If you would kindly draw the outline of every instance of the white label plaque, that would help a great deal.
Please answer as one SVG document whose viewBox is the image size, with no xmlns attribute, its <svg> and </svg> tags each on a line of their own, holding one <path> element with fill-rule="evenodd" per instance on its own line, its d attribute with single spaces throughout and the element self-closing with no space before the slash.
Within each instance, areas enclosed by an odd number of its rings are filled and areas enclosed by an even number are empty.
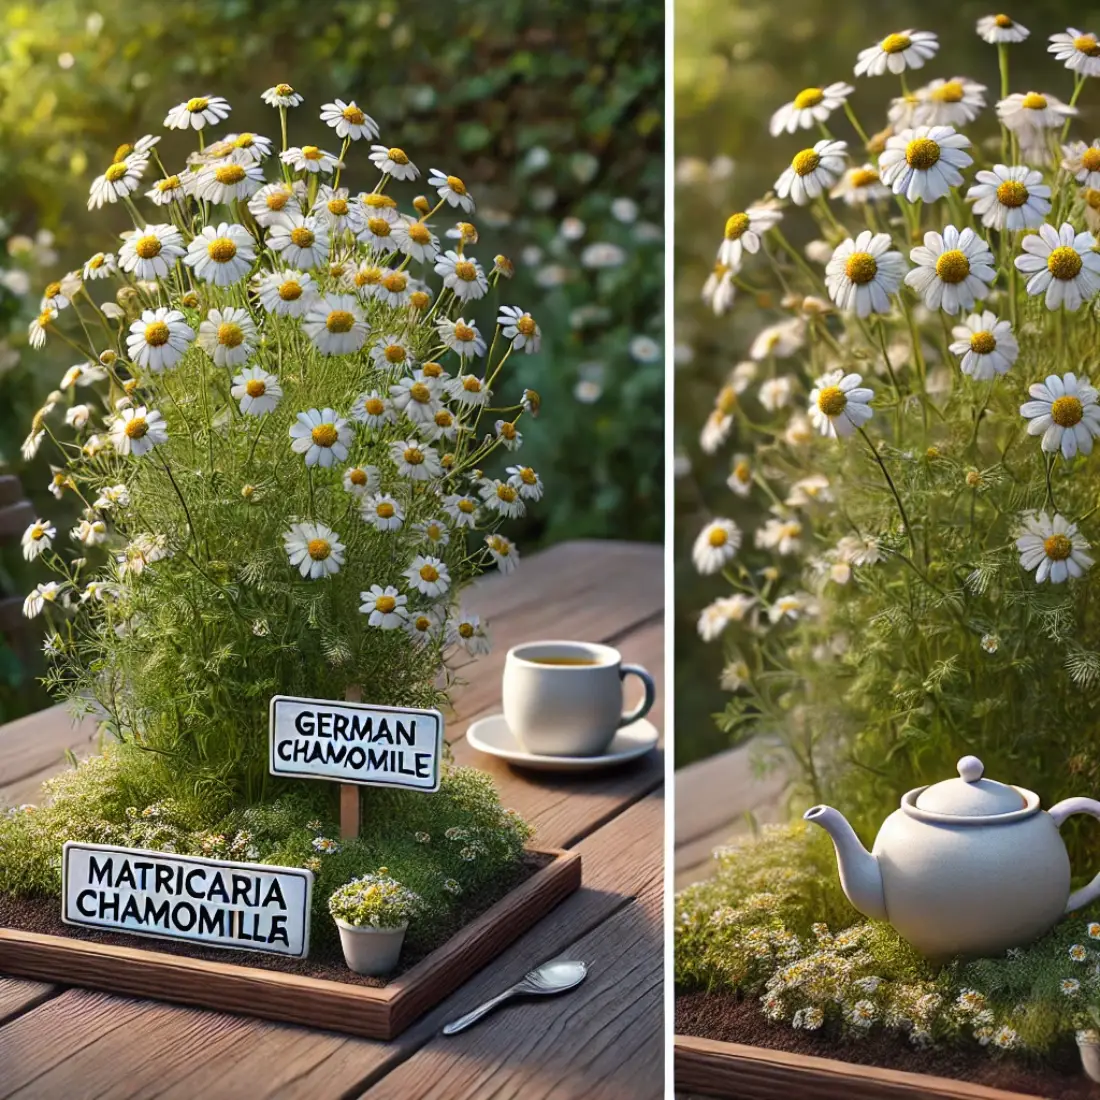
<svg viewBox="0 0 1100 1100">
<path fill-rule="evenodd" d="M 69 842 L 63 848 L 63 921 L 69 924 L 122 931 L 140 935 L 197 942 L 206 946 L 267 952 L 304 958 L 308 953 L 313 874 L 305 869 L 226 861 L 139 849 Z"/>
<path fill-rule="evenodd" d="M 329 700 L 276 696 L 271 699 L 269 731 L 270 771 L 273 775 L 328 779 L 351 784 L 408 788 L 431 792 L 439 789 L 443 738 L 443 716 L 438 710 L 388 707 Z"/>
</svg>

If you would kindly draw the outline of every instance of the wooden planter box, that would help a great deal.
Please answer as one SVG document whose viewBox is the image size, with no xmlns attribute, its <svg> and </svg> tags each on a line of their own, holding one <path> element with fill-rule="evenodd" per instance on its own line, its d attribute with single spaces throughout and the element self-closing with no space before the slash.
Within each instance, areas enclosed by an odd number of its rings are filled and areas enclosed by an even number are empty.
<svg viewBox="0 0 1100 1100">
<path fill-rule="evenodd" d="M 146 997 L 338 1031 L 379 1040 L 392 1040 L 424 1013 L 436 1005 L 536 923 L 553 907 L 580 887 L 581 856 L 576 852 L 554 849 L 538 852 L 554 859 L 425 958 L 380 989 L 174 955 L 143 947 L 123 947 L 0 927 L 0 972 L 6 975 Z"/>
<path fill-rule="evenodd" d="M 675 1086 L 677 1093 L 705 1095 L 739 1100 L 933 1100 L 1037 1100 L 1041 1098 L 957 1080 L 700 1038 L 677 1035 L 674 1042 Z"/>
</svg>

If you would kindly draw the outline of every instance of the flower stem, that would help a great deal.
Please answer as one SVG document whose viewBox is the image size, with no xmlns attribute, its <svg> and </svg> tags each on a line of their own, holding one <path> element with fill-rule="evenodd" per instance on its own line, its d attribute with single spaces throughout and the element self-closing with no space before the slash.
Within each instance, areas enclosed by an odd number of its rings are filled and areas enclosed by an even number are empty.
<svg viewBox="0 0 1100 1100">
<path fill-rule="evenodd" d="M 905 529 L 912 553 L 915 559 L 916 553 L 916 545 L 914 535 L 903 503 L 893 480 L 877 449 L 863 427 L 858 427 L 857 430 L 864 440 L 877 464 L 882 472 L 891 493 L 897 505 L 902 523 Z"/>
</svg>

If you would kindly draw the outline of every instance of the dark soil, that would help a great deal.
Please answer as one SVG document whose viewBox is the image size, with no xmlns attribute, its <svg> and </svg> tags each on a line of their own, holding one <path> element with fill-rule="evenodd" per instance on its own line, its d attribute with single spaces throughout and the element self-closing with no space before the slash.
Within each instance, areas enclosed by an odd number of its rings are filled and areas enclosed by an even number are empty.
<svg viewBox="0 0 1100 1100">
<path fill-rule="evenodd" d="M 1075 1044 L 1052 1053 L 1043 1065 L 1006 1055 L 994 1055 L 978 1049 L 944 1048 L 919 1051 L 898 1035 L 878 1030 L 858 1041 L 827 1035 L 827 1029 L 808 1032 L 767 1020 L 754 1001 L 740 999 L 735 993 L 680 993 L 675 1002 L 675 1032 L 679 1034 L 855 1063 L 967 1081 L 993 1088 L 1057 1100 L 1099 1100 L 1100 1085 L 1094 1084 L 1084 1075 Z"/>
<path fill-rule="evenodd" d="M 138 948 L 164 953 L 356 985 L 381 988 L 439 947 L 450 937 L 551 861 L 553 857 L 545 854 L 527 853 L 511 878 L 501 883 L 497 889 L 469 898 L 466 905 L 457 909 L 451 926 L 443 930 L 436 943 L 421 944 L 419 949 L 410 944 L 403 951 L 397 970 L 384 979 L 358 975 L 347 967 L 338 941 L 328 936 L 318 936 L 316 928 L 311 929 L 310 955 L 303 959 L 257 952 L 202 947 L 188 942 L 119 933 L 67 925 L 60 918 L 60 899 L 48 897 L 18 897 L 0 894 L 0 926 L 112 945 Z"/>
</svg>

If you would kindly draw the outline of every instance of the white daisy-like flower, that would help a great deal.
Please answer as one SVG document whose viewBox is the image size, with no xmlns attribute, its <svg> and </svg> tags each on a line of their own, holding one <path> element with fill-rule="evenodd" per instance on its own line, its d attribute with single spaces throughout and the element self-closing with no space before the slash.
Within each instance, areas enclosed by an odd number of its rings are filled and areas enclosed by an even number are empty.
<svg viewBox="0 0 1100 1100">
<path fill-rule="evenodd" d="M 426 481 L 441 476 L 443 469 L 439 461 L 438 453 L 435 448 L 415 440 L 399 440 L 390 444 L 390 454 L 397 467 L 398 476 L 414 481 Z"/>
<path fill-rule="evenodd" d="M 1047 50 L 1072 71 L 1088 77 L 1100 76 L 1100 43 L 1095 33 L 1068 27 L 1067 31 L 1050 36 Z"/>
<path fill-rule="evenodd" d="M 321 185 L 310 212 L 325 224 L 331 238 L 347 230 L 356 235 L 362 230 L 365 222 L 365 212 L 361 203 L 350 200 L 348 188 L 335 189 L 328 185 Z"/>
<path fill-rule="evenodd" d="M 473 529 L 476 525 L 478 510 L 481 504 L 473 495 L 456 493 L 448 495 L 443 501 L 444 509 L 458 528 Z"/>
<path fill-rule="evenodd" d="M 137 190 L 148 163 L 148 156 L 133 154 L 111 164 L 104 173 L 96 177 L 91 184 L 87 206 L 89 210 L 99 209 L 106 204 L 113 204 Z"/>
<path fill-rule="evenodd" d="M 833 187 L 847 167 L 847 142 L 823 139 L 810 148 L 798 152 L 775 183 L 775 191 L 779 198 L 790 198 L 796 205 L 804 206 Z"/>
<path fill-rule="evenodd" d="M 499 420 L 494 424 L 494 429 L 501 444 L 509 451 L 517 451 L 522 445 L 522 435 L 516 428 L 514 422 Z"/>
<path fill-rule="evenodd" d="M 1044 182 L 1042 173 L 1024 166 L 1009 167 L 997 163 L 990 172 L 985 170 L 976 173 L 977 183 L 969 188 L 965 201 L 973 203 L 974 214 L 982 216 L 983 226 L 1000 230 L 1018 231 L 1040 227 L 1051 208 L 1051 188 Z"/>
<path fill-rule="evenodd" d="M 244 226 L 222 222 L 215 226 L 208 225 L 189 243 L 184 262 L 193 269 L 196 277 L 217 286 L 229 286 L 239 281 L 247 275 L 256 256 L 256 241 Z"/>
<path fill-rule="evenodd" d="M 897 75 L 908 69 L 919 69 L 937 53 L 939 46 L 937 36 L 929 32 L 907 30 L 891 34 L 872 46 L 860 51 L 854 70 L 856 76 L 881 76 L 887 72 Z"/>
<path fill-rule="evenodd" d="M 397 250 L 419 262 L 429 263 L 434 261 L 439 252 L 439 241 L 424 222 L 412 218 L 402 217 L 391 224 L 391 239 Z"/>
<path fill-rule="evenodd" d="M 302 317 L 317 294 L 317 288 L 310 275 L 296 270 L 283 270 L 257 275 L 253 285 L 254 292 L 265 312 L 283 316 Z"/>
<path fill-rule="evenodd" d="M 736 523 L 729 519 L 720 518 L 710 522 L 701 530 L 693 545 L 692 556 L 696 569 L 700 574 L 709 575 L 720 571 L 735 555 L 741 544 L 742 534 Z"/>
<path fill-rule="evenodd" d="M 400 529 L 404 520 L 404 511 L 402 505 L 391 495 L 387 493 L 380 493 L 371 496 L 363 501 L 360 510 L 361 517 L 368 523 L 380 531 L 394 531 Z"/>
<path fill-rule="evenodd" d="M 403 337 L 394 332 L 384 336 L 375 343 L 370 350 L 371 357 L 376 367 L 382 370 L 391 372 L 415 367 L 416 361 L 413 349 Z"/>
<path fill-rule="evenodd" d="M 760 204 L 748 207 L 745 211 L 732 214 L 727 218 L 723 239 L 718 251 L 718 261 L 735 272 L 740 268 L 743 252 L 754 254 L 760 250 L 762 235 L 779 223 L 784 215 L 776 205 Z"/>
<path fill-rule="evenodd" d="M 733 269 L 724 263 L 716 262 L 701 291 L 702 300 L 717 316 L 721 316 L 732 308 L 736 294 Z"/>
<path fill-rule="evenodd" d="M 440 558 L 433 556 L 417 555 L 403 574 L 408 587 L 431 599 L 436 599 L 446 594 L 450 586 L 450 577 L 448 567 Z"/>
<path fill-rule="evenodd" d="M 274 150 L 273 142 L 267 137 L 251 132 L 243 132 L 239 134 L 227 134 L 219 145 L 225 148 L 227 154 L 237 158 L 241 163 L 250 164 L 257 164 L 271 156 Z M 207 148 L 207 155 L 212 154 L 212 148 Z"/>
<path fill-rule="evenodd" d="M 861 374 L 847 373 L 838 369 L 824 375 L 817 379 L 809 397 L 809 416 L 814 426 L 824 437 L 839 438 L 849 436 L 872 417 L 870 403 L 874 396 L 873 390 L 863 386 Z"/>
<path fill-rule="evenodd" d="M 890 236 L 884 233 L 874 234 L 866 229 L 856 238 L 847 240 L 837 247 L 826 268 L 825 280 L 830 296 L 840 309 L 854 312 L 860 317 L 866 317 L 872 313 L 888 313 L 891 307 L 889 296 L 898 291 L 906 269 L 905 260 L 899 252 L 893 250 Z"/>
<path fill-rule="evenodd" d="M 891 190 L 882 183 L 877 169 L 869 162 L 857 167 L 849 168 L 830 192 L 830 197 L 842 199 L 848 206 L 853 207 L 889 199 L 892 195 Z"/>
<path fill-rule="evenodd" d="M 890 127 L 894 133 L 904 129 L 911 128 L 915 125 L 916 110 L 920 104 L 920 98 L 912 92 L 892 99 L 887 111 L 887 116 Z"/>
<path fill-rule="evenodd" d="M 437 332 L 442 343 L 452 350 L 463 360 L 484 356 L 487 346 L 486 342 L 479 332 L 474 322 L 460 318 L 453 321 L 445 317 L 437 323 Z"/>
<path fill-rule="evenodd" d="M 1077 525 L 1070 522 L 1056 512 L 1052 520 L 1045 511 L 1024 516 L 1022 531 L 1016 542 L 1021 567 L 1028 571 L 1035 571 L 1035 582 L 1042 583 L 1049 579 L 1052 584 L 1062 583 L 1070 577 L 1078 578 L 1093 565 L 1093 558 L 1087 553 L 1091 546 L 1078 531 Z"/>
<path fill-rule="evenodd" d="M 302 320 L 303 329 L 320 352 L 327 355 L 347 355 L 359 351 L 365 343 L 370 330 L 357 299 L 352 295 L 330 294 L 313 298 Z"/>
<path fill-rule="evenodd" d="M 753 470 L 749 457 L 743 454 L 734 455 L 730 473 L 725 484 L 738 496 L 746 499 L 751 493 L 754 480 Z"/>
<path fill-rule="evenodd" d="M 397 147 L 388 147 L 381 145 L 372 145 L 369 159 L 381 172 L 400 180 L 412 180 L 418 178 L 419 174 L 417 167 L 413 164 L 405 151 Z"/>
<path fill-rule="evenodd" d="M 192 98 L 171 109 L 165 118 L 163 124 L 166 129 L 192 129 L 198 131 L 208 126 L 213 126 L 227 118 L 232 109 L 228 102 L 223 97 L 206 95 Z"/>
<path fill-rule="evenodd" d="M 47 603 L 54 604 L 63 593 L 67 586 L 61 583 L 52 581 L 45 583 L 41 583 L 26 597 L 23 607 L 23 615 L 28 618 L 33 618 L 39 615 Z"/>
<path fill-rule="evenodd" d="M 470 656 L 478 656 L 486 654 L 491 651 L 491 644 L 485 629 L 481 624 L 479 616 L 462 610 L 450 620 L 448 631 L 448 644 L 461 646 Z"/>
<path fill-rule="evenodd" d="M 1094 438 L 1100 435 L 1100 408 L 1097 404 L 1097 391 L 1085 380 L 1079 381 L 1073 372 L 1068 372 L 1063 376 L 1049 375 L 1043 383 L 1032 384 L 1028 389 L 1033 399 L 1020 406 L 1020 414 L 1030 421 L 1027 429 L 1029 435 L 1042 435 L 1041 449 L 1050 453 L 1061 452 L 1066 460 L 1073 458 L 1078 453 L 1091 454 Z"/>
<path fill-rule="evenodd" d="M 976 31 L 981 38 L 989 44 L 1015 44 L 1024 41 L 1030 33 L 1028 29 L 1005 14 L 987 15 L 977 20 Z"/>
<path fill-rule="evenodd" d="M 368 591 L 359 592 L 362 603 L 359 608 L 360 612 L 369 616 L 368 625 L 385 630 L 395 629 L 403 625 L 408 619 L 407 596 L 403 594 L 394 586 L 383 587 L 375 583 Z"/>
<path fill-rule="evenodd" d="M 409 277 L 404 271 L 383 269 L 383 274 L 379 281 L 373 288 L 373 296 L 385 305 L 395 308 L 399 308 L 407 303 L 411 294 Z"/>
<path fill-rule="evenodd" d="M 97 252 L 83 264 L 83 279 L 88 282 L 109 278 L 115 274 L 117 270 L 116 258 L 113 253 Z"/>
<path fill-rule="evenodd" d="M 306 197 L 306 193 L 299 180 L 292 187 L 281 180 L 264 186 L 251 197 L 247 205 L 249 211 L 260 226 L 266 228 L 284 221 L 293 213 L 302 213 L 302 200 Z"/>
<path fill-rule="evenodd" d="M 479 492 L 486 507 L 491 511 L 496 512 L 508 518 L 518 518 L 524 515 L 526 511 L 526 507 L 516 487 L 507 482 L 502 482 L 496 479 L 484 478 L 479 487 Z"/>
<path fill-rule="evenodd" d="M 823 475 L 815 474 L 800 479 L 792 484 L 785 502 L 788 507 L 806 507 L 820 503 L 830 503 L 835 499 L 831 490 L 829 479 Z"/>
<path fill-rule="evenodd" d="M 378 128 L 376 122 L 352 101 L 346 103 L 339 98 L 333 102 L 322 105 L 320 119 L 334 129 L 338 137 L 354 141 L 362 139 L 372 140 L 378 136 Z"/>
<path fill-rule="evenodd" d="M 321 219 L 312 215 L 306 217 L 293 210 L 282 221 L 271 226 L 268 232 L 266 243 L 271 250 L 281 255 L 282 259 L 292 267 L 304 269 L 319 267 L 327 263 L 330 251 L 329 227 Z"/>
<path fill-rule="evenodd" d="M 170 224 L 147 225 L 147 226 L 124 235 L 124 241 L 118 253 L 118 264 L 123 271 L 132 273 L 137 280 L 156 280 L 168 274 L 179 258 L 184 256 L 185 248 L 179 231 Z"/>
<path fill-rule="evenodd" d="M 950 316 L 971 309 L 977 301 L 988 296 L 996 271 L 993 255 L 985 241 L 969 228 L 961 230 L 948 224 L 941 233 L 932 230 L 924 235 L 924 244 L 911 250 L 910 258 L 916 267 L 908 272 L 904 282 L 921 296 L 927 308 L 934 310 L 941 309 Z"/>
<path fill-rule="evenodd" d="M 101 545 L 107 540 L 107 528 L 104 521 L 96 519 L 92 520 L 84 519 L 70 531 L 71 539 L 85 546 L 96 546 Z"/>
<path fill-rule="evenodd" d="M 283 392 L 277 376 L 259 367 L 245 368 L 234 377 L 230 395 L 240 402 L 240 412 L 245 415 L 258 417 L 275 410 L 282 398 Z"/>
<path fill-rule="evenodd" d="M 154 310 L 145 310 L 139 320 L 132 322 L 127 339 L 127 354 L 135 364 L 156 374 L 177 365 L 195 338 L 195 332 L 186 322 L 183 313 L 178 310 L 161 307 Z"/>
<path fill-rule="evenodd" d="M 93 506 L 96 510 L 110 510 L 114 508 L 126 508 L 130 502 L 130 495 L 129 488 L 124 484 L 117 484 L 112 486 L 107 486 L 102 489 L 98 498 L 94 501 Z"/>
<path fill-rule="evenodd" d="M 442 387 L 438 380 L 425 377 L 418 371 L 415 375 L 401 379 L 398 383 L 390 386 L 390 394 L 394 407 L 405 414 L 416 425 L 434 423 L 435 414 L 442 408 Z"/>
<path fill-rule="evenodd" d="M 501 306 L 496 323 L 501 326 L 504 338 L 512 341 L 516 350 L 525 350 L 528 354 L 538 352 L 541 341 L 541 332 L 538 325 L 529 313 L 516 306 Z"/>
<path fill-rule="evenodd" d="M 145 197 L 151 200 L 156 206 L 170 206 L 173 202 L 182 203 L 187 198 L 195 178 L 193 173 L 188 169 L 180 173 L 169 175 L 156 181 L 151 189 L 145 192 Z"/>
<path fill-rule="evenodd" d="M 197 342 L 212 358 L 217 367 L 233 367 L 245 362 L 254 351 L 256 335 L 255 325 L 248 311 L 242 308 L 228 307 L 222 310 L 211 309 L 206 318 L 200 325 Z"/>
<path fill-rule="evenodd" d="M 197 172 L 192 187 L 192 192 L 196 198 L 216 204 L 222 203 L 227 204 L 234 200 L 243 201 L 255 194 L 265 183 L 264 171 L 260 164 L 235 157 L 216 164 L 207 165 Z"/>
<path fill-rule="evenodd" d="M 306 465 L 327 468 L 346 459 L 353 440 L 353 431 L 348 421 L 339 417 L 332 408 L 314 409 L 297 414 L 296 422 L 289 427 L 292 450 L 305 456 Z"/>
<path fill-rule="evenodd" d="M 363 498 L 377 490 L 380 482 L 380 474 L 376 467 L 370 465 L 362 467 L 358 466 L 346 468 L 342 480 L 342 484 L 345 491 L 357 498 Z"/>
<path fill-rule="evenodd" d="M 467 212 L 472 212 L 475 207 L 474 202 L 461 178 L 448 175 L 437 169 L 431 169 L 427 185 L 436 189 L 438 195 L 451 206 L 460 208 Z"/>
<path fill-rule="evenodd" d="M 443 278 L 444 286 L 452 290 L 456 298 L 463 302 L 477 300 L 484 296 L 488 289 L 488 281 L 480 264 L 474 259 L 450 250 L 437 258 L 434 268 L 435 272 Z"/>
<path fill-rule="evenodd" d="M 382 396 L 376 389 L 368 393 L 361 394 L 353 406 L 351 412 L 352 419 L 371 429 L 378 429 L 388 423 L 396 423 L 397 415 L 390 400 Z"/>
<path fill-rule="evenodd" d="M 280 154 L 281 161 L 290 166 L 293 170 L 313 174 L 321 173 L 330 174 L 338 167 L 342 167 L 342 162 L 334 155 L 316 146 L 308 145 L 301 147 L 291 147 Z"/>
<path fill-rule="evenodd" d="M 720 597 L 703 609 L 697 621 L 697 630 L 700 637 L 705 643 L 716 640 L 731 623 L 742 620 L 743 616 L 738 615 L 741 600 L 752 599 L 738 594 L 731 597 Z"/>
<path fill-rule="evenodd" d="M 1008 371 L 1019 356 L 1019 346 L 1013 334 L 1010 322 L 998 320 L 995 314 L 988 310 L 978 314 L 973 314 L 961 325 L 956 326 L 951 330 L 954 341 L 949 347 L 950 353 L 961 357 L 960 370 L 964 373 L 978 380 L 989 380 Z"/>
<path fill-rule="evenodd" d="M 497 532 L 485 537 L 485 543 L 492 559 L 501 573 L 507 575 L 511 573 L 518 568 L 520 559 L 519 551 L 511 540 Z"/>
<path fill-rule="evenodd" d="M 65 423 L 69 426 L 77 430 L 81 430 L 88 424 L 91 414 L 91 410 L 89 406 L 85 404 L 79 404 L 70 407 L 66 412 L 65 417 Z"/>
<path fill-rule="evenodd" d="M 914 129 L 906 129 L 887 139 L 886 147 L 879 159 L 879 170 L 883 183 L 891 187 L 895 194 L 904 195 L 911 203 L 920 200 L 931 202 L 943 197 L 964 181 L 960 170 L 972 164 L 973 158 L 965 151 L 971 146 L 969 139 L 949 126 L 919 126 Z"/>
<path fill-rule="evenodd" d="M 792 134 L 798 129 L 812 129 L 816 124 L 825 122 L 834 111 L 843 107 L 848 97 L 856 89 L 845 82 L 837 82 L 824 87 L 810 87 L 803 90 L 791 101 L 775 112 L 770 121 L 769 128 L 773 137 L 785 132 Z"/>
<path fill-rule="evenodd" d="M 801 546 L 802 524 L 797 518 L 780 516 L 770 517 L 762 527 L 757 528 L 754 534 L 754 545 L 759 549 L 773 549 L 783 556 L 800 552 Z"/>
<path fill-rule="evenodd" d="M 1062 306 L 1071 311 L 1077 310 L 1083 302 L 1090 301 L 1100 290 L 1100 253 L 1095 252 L 1096 238 L 1089 232 L 1077 233 L 1069 223 L 1064 223 L 1058 231 L 1048 224 L 1041 225 L 1038 233 L 1025 236 L 1022 241 L 1024 253 L 1014 259 L 1016 268 L 1029 276 L 1026 287 L 1028 294 L 1035 296 L 1043 294 L 1048 309 L 1055 310 Z"/>
<path fill-rule="evenodd" d="M 935 79 L 917 92 L 918 102 L 914 110 L 912 125 L 924 125 L 929 126 L 944 125 L 959 127 L 972 122 L 986 106 L 985 95 L 986 87 L 959 75 L 949 80 Z"/>
<path fill-rule="evenodd" d="M 280 108 L 296 107 L 302 102 L 304 97 L 295 91 L 289 84 L 280 83 L 264 91 L 261 98 L 271 107 Z"/>
<path fill-rule="evenodd" d="M 806 327 L 804 321 L 796 317 L 767 326 L 758 333 L 751 344 L 749 354 L 751 359 L 760 362 L 770 357 L 780 359 L 787 358 L 793 355 L 805 345 Z M 742 392 L 743 386 L 735 392 Z"/>
<path fill-rule="evenodd" d="M 444 522 L 439 519 L 433 518 L 416 524 L 413 528 L 413 533 L 421 543 L 425 543 L 431 547 L 441 549 L 450 543 L 450 534 Z"/>
<path fill-rule="evenodd" d="M 417 429 L 426 442 L 435 442 L 441 439 L 452 441 L 457 439 L 459 431 L 463 430 L 463 426 L 447 408 L 441 408 L 435 414 L 432 422 L 418 424 Z"/>
<path fill-rule="evenodd" d="M 451 398 L 460 405 L 467 408 L 485 406 L 491 400 L 492 392 L 488 389 L 483 380 L 474 375 L 468 374 L 460 374 L 446 383 L 446 389 Z"/>
<path fill-rule="evenodd" d="M 56 532 L 56 527 L 44 520 L 38 519 L 24 530 L 21 542 L 24 560 L 31 561 L 52 547 Z"/>
<path fill-rule="evenodd" d="M 168 434 L 164 419 L 158 410 L 148 410 L 145 405 L 134 408 L 124 408 L 120 410 L 110 429 L 110 440 L 117 454 L 140 456 L 146 454 L 156 446 L 167 441 Z"/>
<path fill-rule="evenodd" d="M 1073 175 L 1077 182 L 1088 189 L 1100 189 L 1100 139 L 1095 139 L 1091 145 L 1079 141 L 1063 147 L 1063 156 L 1062 167 Z"/>
<path fill-rule="evenodd" d="M 25 461 L 31 461 L 37 454 L 42 441 L 45 437 L 46 433 L 43 428 L 36 432 L 32 431 L 26 438 L 21 445 L 21 454 Z"/>
<path fill-rule="evenodd" d="M 537 501 L 541 499 L 544 491 L 541 479 L 536 471 L 530 467 L 520 466 L 508 466 L 506 470 L 509 485 L 516 489 L 522 499 Z"/>
<path fill-rule="evenodd" d="M 774 413 L 789 404 L 792 393 L 792 379 L 789 375 L 785 375 L 765 380 L 759 388 L 758 397 L 762 406 L 769 412 Z"/>
<path fill-rule="evenodd" d="M 1030 91 L 1026 94 L 1014 93 L 996 104 L 997 117 L 1009 129 L 1023 135 L 1062 127 L 1066 119 L 1076 115 L 1077 109 L 1064 103 L 1052 95 Z"/>
<path fill-rule="evenodd" d="M 291 565 L 297 567 L 302 577 L 313 580 L 336 574 L 344 562 L 344 545 L 335 531 L 325 524 L 306 522 L 292 523 L 291 529 L 283 535 L 284 547 Z"/>
</svg>

